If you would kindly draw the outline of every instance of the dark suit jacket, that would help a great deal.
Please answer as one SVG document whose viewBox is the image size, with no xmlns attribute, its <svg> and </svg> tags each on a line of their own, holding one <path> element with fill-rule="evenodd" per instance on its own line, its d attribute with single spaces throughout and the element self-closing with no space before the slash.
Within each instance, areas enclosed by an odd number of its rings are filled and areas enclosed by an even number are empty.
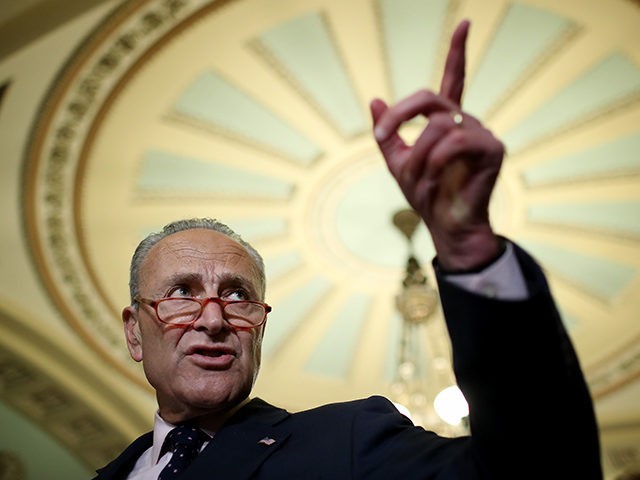
<svg viewBox="0 0 640 480">
<path fill-rule="evenodd" d="M 382 397 L 328 405 L 307 411 L 291 414 L 256 398 L 244 407 L 218 432 L 185 473 L 183 479 L 486 479 L 602 479 L 597 430 L 592 405 L 576 356 L 551 298 L 544 276 L 537 265 L 523 250 L 515 248 L 531 297 L 524 301 L 498 301 L 472 294 L 443 281 L 436 265 L 441 297 L 453 348 L 454 366 L 458 382 L 470 405 L 471 437 L 447 439 L 413 425 Z M 125 478 L 143 451 L 151 446 L 152 434 L 148 433 L 138 439 L 114 461 L 99 471 L 98 480 Z"/>
</svg>

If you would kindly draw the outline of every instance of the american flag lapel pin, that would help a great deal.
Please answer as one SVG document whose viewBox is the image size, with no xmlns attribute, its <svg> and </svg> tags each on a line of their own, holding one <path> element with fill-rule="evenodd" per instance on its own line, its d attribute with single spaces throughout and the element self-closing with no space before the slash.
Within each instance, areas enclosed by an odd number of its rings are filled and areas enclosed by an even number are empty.
<svg viewBox="0 0 640 480">
<path fill-rule="evenodd" d="M 265 444 L 263 445 L 269 446 L 275 443 L 276 441 L 275 439 L 268 437 L 266 437 L 258 441 L 259 444 Z"/>
</svg>

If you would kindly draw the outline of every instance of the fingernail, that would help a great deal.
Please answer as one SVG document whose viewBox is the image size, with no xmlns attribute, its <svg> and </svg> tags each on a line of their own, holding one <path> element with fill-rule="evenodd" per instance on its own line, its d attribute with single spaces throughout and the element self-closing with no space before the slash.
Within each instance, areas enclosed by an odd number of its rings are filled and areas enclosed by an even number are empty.
<svg viewBox="0 0 640 480">
<path fill-rule="evenodd" d="M 386 140 L 388 136 L 387 130 L 380 126 L 376 126 L 374 129 L 374 135 L 375 139 L 379 142 Z"/>
</svg>

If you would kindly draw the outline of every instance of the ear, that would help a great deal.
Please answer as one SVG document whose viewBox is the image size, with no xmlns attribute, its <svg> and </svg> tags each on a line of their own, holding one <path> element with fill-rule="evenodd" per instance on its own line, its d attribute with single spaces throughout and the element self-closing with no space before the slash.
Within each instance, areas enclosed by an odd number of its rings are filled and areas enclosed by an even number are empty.
<svg viewBox="0 0 640 480">
<path fill-rule="evenodd" d="M 142 339 L 138 317 L 139 312 L 134 306 L 127 306 L 122 310 L 122 315 L 125 337 L 131 358 L 137 362 L 141 362 L 143 357 L 142 350 Z"/>
</svg>

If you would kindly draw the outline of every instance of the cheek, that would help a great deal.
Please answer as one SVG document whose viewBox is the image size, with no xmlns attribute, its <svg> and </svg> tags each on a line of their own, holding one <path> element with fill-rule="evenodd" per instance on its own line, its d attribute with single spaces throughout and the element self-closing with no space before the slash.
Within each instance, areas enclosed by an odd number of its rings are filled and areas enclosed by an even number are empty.
<svg viewBox="0 0 640 480">
<path fill-rule="evenodd" d="M 263 334 L 263 329 L 258 334 L 254 335 L 252 341 L 253 357 L 256 368 L 260 366 L 261 362 L 261 350 Z"/>
<path fill-rule="evenodd" d="M 176 340 L 169 331 L 163 335 L 160 331 L 149 334 L 144 339 L 142 351 L 143 351 L 143 368 L 146 376 L 150 384 L 158 391 L 165 391 L 180 376 L 181 368 L 175 344 Z"/>
<path fill-rule="evenodd" d="M 240 337 L 240 341 L 243 346 L 242 348 L 245 359 L 245 365 L 250 364 L 257 367 L 260 363 L 262 337 L 258 332 L 250 332 L 241 332 Z"/>
<path fill-rule="evenodd" d="M 250 366 L 251 380 L 252 386 L 256 382 L 259 372 L 261 364 L 261 356 L 262 334 L 256 335 L 252 338 L 251 351 L 251 357 L 252 355 Z"/>
<path fill-rule="evenodd" d="M 149 362 L 165 364 L 171 361 L 176 350 L 176 346 L 179 339 L 178 333 L 184 333 L 180 332 L 165 331 L 155 326 L 144 329 L 142 333 L 142 349 L 145 362 Z"/>
</svg>

